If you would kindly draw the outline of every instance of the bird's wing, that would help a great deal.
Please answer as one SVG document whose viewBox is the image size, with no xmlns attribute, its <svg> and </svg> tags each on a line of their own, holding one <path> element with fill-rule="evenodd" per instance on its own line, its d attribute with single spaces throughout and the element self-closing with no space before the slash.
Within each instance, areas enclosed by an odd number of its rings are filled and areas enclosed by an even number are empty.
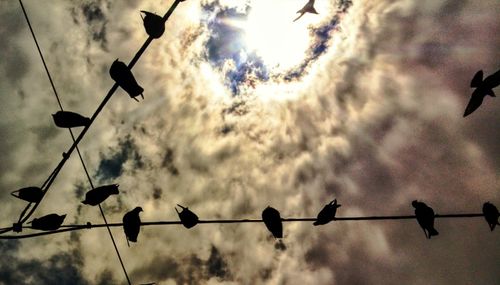
<svg viewBox="0 0 500 285">
<path fill-rule="evenodd" d="M 481 70 L 476 73 L 471 81 L 470 86 L 471 87 L 477 87 L 482 83 L 483 79 L 483 71 Z"/>
<path fill-rule="evenodd" d="M 499 70 L 494 73 L 487 77 L 486 77 L 484 81 L 488 81 L 486 82 L 491 85 L 491 88 L 495 88 L 496 86 L 500 85 L 500 70 Z"/>
<path fill-rule="evenodd" d="M 475 93 L 474 92 L 466 108 L 464 113 L 464 117 L 465 117 L 473 112 L 482 104 L 484 96 L 483 94 Z"/>
</svg>

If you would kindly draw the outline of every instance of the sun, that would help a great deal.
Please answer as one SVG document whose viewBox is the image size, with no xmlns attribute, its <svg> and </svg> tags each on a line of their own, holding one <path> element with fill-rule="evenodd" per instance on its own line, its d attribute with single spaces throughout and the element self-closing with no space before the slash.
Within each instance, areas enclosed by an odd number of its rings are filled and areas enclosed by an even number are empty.
<svg viewBox="0 0 500 285">
<path fill-rule="evenodd" d="M 244 44 L 249 52 L 255 52 L 264 62 L 269 69 L 278 73 L 289 69 L 300 64 L 305 59 L 307 51 L 311 42 L 308 26 L 318 24 L 327 16 L 327 11 L 326 2 L 320 5 L 319 0 L 315 6 L 320 15 L 307 14 L 296 22 L 292 22 L 297 16 L 296 12 L 308 1 L 304 0 L 275 0 L 271 1 L 259 0 L 255 0 L 250 3 L 250 8 L 247 19 L 239 24 L 243 31 Z"/>
</svg>

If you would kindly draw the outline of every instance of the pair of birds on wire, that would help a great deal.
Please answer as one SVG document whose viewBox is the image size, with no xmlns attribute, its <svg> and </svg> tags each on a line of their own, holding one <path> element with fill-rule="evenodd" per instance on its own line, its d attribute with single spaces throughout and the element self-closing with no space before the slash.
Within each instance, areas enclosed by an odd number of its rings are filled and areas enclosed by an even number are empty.
<svg viewBox="0 0 500 285">
<path fill-rule="evenodd" d="M 144 100 L 144 96 L 143 94 L 144 90 L 137 82 L 129 67 L 123 62 L 116 59 L 112 64 L 109 71 L 111 78 L 125 91 L 126 91 L 131 98 L 137 101 L 136 97 L 140 95 Z M 60 111 L 52 115 L 57 127 L 64 128 L 85 127 L 89 125 L 91 121 L 90 118 L 81 115 L 77 113 L 66 111 Z M 160 38 L 163 34 L 165 30 L 165 23 L 162 17 L 153 13 L 146 11 L 141 11 L 141 15 L 146 33 L 154 39 Z"/>
<path fill-rule="evenodd" d="M 439 235 L 439 233 L 434 226 L 435 214 L 433 209 L 425 204 L 425 203 L 414 200 L 411 205 L 415 208 L 415 215 L 418 223 L 424 231 L 426 237 L 429 239 L 433 236 Z M 487 222 L 489 226 L 491 231 L 493 231 L 497 225 L 500 225 L 499 219 L 500 215 L 499 211 L 496 206 L 489 202 L 485 202 L 482 209 L 484 217 Z"/>
<path fill-rule="evenodd" d="M 135 207 L 134 209 L 126 213 L 123 217 L 123 229 L 127 240 L 127 244 L 130 246 L 129 242 L 137 242 L 137 238 L 140 232 L 141 225 L 141 221 L 139 213 L 143 211 L 142 207 Z M 180 219 L 182 224 L 185 228 L 189 229 L 193 227 L 198 223 L 199 219 L 197 215 L 186 207 L 182 206 L 178 204 L 177 206 L 181 208 L 181 212 L 176 207 L 175 209 Z"/>
</svg>

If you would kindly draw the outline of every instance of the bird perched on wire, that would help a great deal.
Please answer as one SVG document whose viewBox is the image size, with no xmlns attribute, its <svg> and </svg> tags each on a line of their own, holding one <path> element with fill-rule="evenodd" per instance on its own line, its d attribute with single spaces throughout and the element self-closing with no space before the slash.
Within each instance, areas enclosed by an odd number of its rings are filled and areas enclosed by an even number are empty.
<svg viewBox="0 0 500 285">
<path fill-rule="evenodd" d="M 125 63 L 116 59 L 112 64 L 110 68 L 109 73 L 112 79 L 123 89 L 128 93 L 130 97 L 137 101 L 136 97 L 140 95 L 144 99 L 143 94 L 144 90 L 137 82 L 134 76 L 131 71 Z"/>
<path fill-rule="evenodd" d="M 95 206 L 101 203 L 105 200 L 111 195 L 114 195 L 119 194 L 118 186 L 120 185 L 116 184 L 112 184 L 110 185 L 106 185 L 95 188 L 91 190 L 86 193 L 85 200 L 81 202 L 88 205 Z"/>
<path fill-rule="evenodd" d="M 126 213 L 123 218 L 123 228 L 127 239 L 127 243 L 129 247 L 130 246 L 129 242 L 137 242 L 137 238 L 140 231 L 141 221 L 139 215 L 139 213 L 143 211 L 144 210 L 140 207 L 136 207 L 131 211 Z"/>
<path fill-rule="evenodd" d="M 491 231 L 493 231 L 496 226 L 496 225 L 500 225 L 499 219 L 500 215 L 499 211 L 494 204 L 490 203 L 491 202 L 487 202 L 483 204 L 483 206 L 482 210 L 485 218 L 490 227 Z"/>
<path fill-rule="evenodd" d="M 52 115 L 55 123 L 57 127 L 64 128 L 85 127 L 89 125 L 90 123 L 90 118 L 82 116 L 80 114 L 68 111 L 59 111 Z"/>
<path fill-rule="evenodd" d="M 156 39 L 161 37 L 163 34 L 165 30 L 165 22 L 164 22 L 162 17 L 156 14 L 146 11 L 142 10 L 141 13 L 142 13 L 146 16 L 141 15 L 146 32 L 151 37 Z"/>
<path fill-rule="evenodd" d="M 312 224 L 316 226 L 318 225 L 322 225 L 326 224 L 335 219 L 337 208 L 341 207 L 341 204 L 337 204 L 337 200 L 335 199 L 326 205 L 324 207 L 318 214 L 316 220 L 316 221 Z"/>
<path fill-rule="evenodd" d="M 319 13 L 315 10 L 314 5 L 315 0 L 309 0 L 307 4 L 301 9 L 298 11 L 296 12 L 301 14 L 294 20 L 294 22 L 301 18 L 305 13 L 310 13 L 317 14 Z"/>
<path fill-rule="evenodd" d="M 65 214 L 63 215 L 54 214 L 50 214 L 39 218 L 36 218 L 31 221 L 32 228 L 34 229 L 47 231 L 51 231 L 59 229 L 63 222 L 66 216 Z"/>
<path fill-rule="evenodd" d="M 275 238 L 282 238 L 283 236 L 283 229 L 282 222 L 279 211 L 269 206 L 262 212 L 262 218 L 268 230 L 272 233 Z"/>
<path fill-rule="evenodd" d="M 177 208 L 175 208 L 176 212 L 177 212 L 183 226 L 189 229 L 193 227 L 198 223 L 199 219 L 197 215 L 186 207 L 184 207 L 181 205 L 177 204 L 177 206 L 181 207 L 183 211 L 179 212 Z"/>
<path fill-rule="evenodd" d="M 500 70 L 491 75 L 487 77 L 483 80 L 483 70 L 479 70 L 475 75 L 472 80 L 470 86 L 473 88 L 477 88 L 473 92 L 464 113 L 463 117 L 467 116 L 473 112 L 478 108 L 479 108 L 482 103 L 485 96 L 488 95 L 492 97 L 496 97 L 496 96 L 492 89 L 500 85 Z"/>
<path fill-rule="evenodd" d="M 412 205 L 415 209 L 415 215 L 417 220 L 419 224 L 422 228 L 427 238 L 429 239 L 433 236 L 437 236 L 439 234 L 438 232 L 434 227 L 434 223 L 435 215 L 433 209 L 422 202 L 418 202 L 417 200 L 412 201 Z"/>
</svg>

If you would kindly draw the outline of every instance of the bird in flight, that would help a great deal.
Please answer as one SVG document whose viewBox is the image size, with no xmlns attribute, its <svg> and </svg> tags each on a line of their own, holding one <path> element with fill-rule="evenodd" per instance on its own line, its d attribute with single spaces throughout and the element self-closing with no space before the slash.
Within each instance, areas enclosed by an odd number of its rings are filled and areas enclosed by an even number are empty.
<svg viewBox="0 0 500 285">
<path fill-rule="evenodd" d="M 473 92 L 471 96 L 470 100 L 465 110 L 463 117 L 467 116 L 476 110 L 482 103 L 485 96 L 488 95 L 492 97 L 496 97 L 496 96 L 492 89 L 500 85 L 500 70 L 491 75 L 487 77 L 483 80 L 483 71 L 481 70 L 475 74 L 470 84 L 472 88 L 477 88 Z"/>
<path fill-rule="evenodd" d="M 298 11 L 296 12 L 301 14 L 294 20 L 294 22 L 301 18 L 305 13 L 310 13 L 317 14 L 319 13 L 315 10 L 314 5 L 315 0 L 309 0 L 307 4 L 301 9 Z"/>
</svg>

